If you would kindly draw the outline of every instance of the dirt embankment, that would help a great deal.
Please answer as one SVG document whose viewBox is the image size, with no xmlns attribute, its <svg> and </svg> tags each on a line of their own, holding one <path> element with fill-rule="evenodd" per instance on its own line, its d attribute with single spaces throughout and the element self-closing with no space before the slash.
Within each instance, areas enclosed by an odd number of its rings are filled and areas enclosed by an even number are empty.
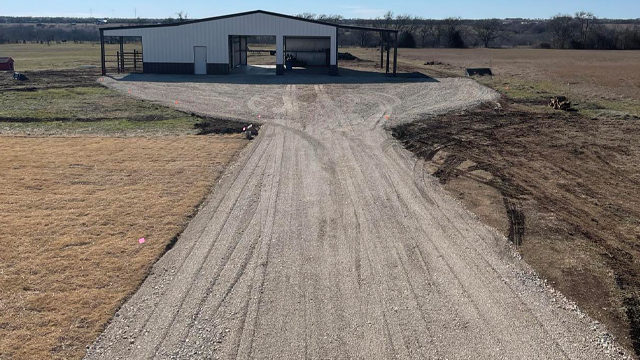
<svg viewBox="0 0 640 360">
<path fill-rule="evenodd" d="M 640 249 L 638 245 L 640 234 L 640 121 L 636 118 L 591 119 L 576 113 L 537 111 L 504 100 L 499 104 L 487 104 L 471 110 L 424 118 L 420 121 L 395 127 L 392 133 L 409 149 L 425 160 L 428 168 L 445 186 L 486 222 L 500 229 L 518 246 L 526 261 L 559 290 L 574 300 L 593 317 L 605 323 L 621 343 L 640 352 Z"/>
</svg>

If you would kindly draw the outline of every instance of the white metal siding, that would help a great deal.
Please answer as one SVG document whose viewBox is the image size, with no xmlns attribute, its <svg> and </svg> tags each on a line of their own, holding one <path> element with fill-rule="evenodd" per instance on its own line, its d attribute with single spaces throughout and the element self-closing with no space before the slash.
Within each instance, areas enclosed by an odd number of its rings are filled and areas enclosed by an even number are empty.
<svg viewBox="0 0 640 360">
<path fill-rule="evenodd" d="M 290 36 L 331 37 L 331 53 L 330 58 L 332 66 L 336 64 L 336 50 L 335 45 L 336 27 L 261 13 L 249 14 L 177 26 L 157 27 L 130 29 L 113 29 L 104 31 L 104 36 L 138 36 L 142 37 L 144 55 L 145 62 L 190 63 L 194 62 L 193 51 L 193 46 L 207 46 L 207 58 L 209 63 L 228 63 L 228 35 L 275 35 L 277 39 L 283 36 Z"/>
</svg>

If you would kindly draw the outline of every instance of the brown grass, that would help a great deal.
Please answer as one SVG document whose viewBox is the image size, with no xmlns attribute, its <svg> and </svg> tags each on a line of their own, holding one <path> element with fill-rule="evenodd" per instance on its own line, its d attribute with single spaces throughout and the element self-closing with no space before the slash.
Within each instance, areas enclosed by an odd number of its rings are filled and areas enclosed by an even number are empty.
<svg viewBox="0 0 640 360">
<path fill-rule="evenodd" d="M 0 211 L 0 290 L 0 358 L 79 358 L 84 354 L 85 346 L 93 341 L 119 306 L 139 285 L 155 261 L 184 226 L 225 166 L 246 143 L 239 134 L 222 136 L 185 136 L 142 138 L 71 137 L 51 138 L 34 138 L 0 137 L 0 172 L 2 176 Z M 137 242 L 142 236 L 147 240 L 143 245 Z"/>
<path fill-rule="evenodd" d="M 64 43 L 60 44 L 54 43 L 48 44 L 0 44 L 0 55 L 12 57 L 15 61 L 15 70 L 20 72 L 38 70 L 55 70 L 75 68 L 82 66 L 89 66 L 100 67 L 100 46 L 99 42 L 87 42 L 85 43 Z M 105 48 L 107 55 L 114 56 L 119 49 L 119 44 L 106 44 Z M 130 52 L 135 49 L 141 51 L 141 44 L 137 43 L 125 43 L 124 48 L 125 52 Z M 115 66 L 113 63 L 108 66 Z"/>
<path fill-rule="evenodd" d="M 481 82 L 512 98 L 520 98 L 528 100 L 545 99 L 551 95 L 568 95 L 571 101 L 581 103 L 584 109 L 595 106 L 615 111 L 623 111 L 640 117 L 640 51 L 553 50 L 542 49 L 398 49 L 399 70 L 419 70 L 435 76 L 452 75 L 463 76 L 465 67 L 491 67 L 495 77 L 480 78 Z M 379 62 L 379 53 L 375 49 L 345 48 L 339 51 L 348 51 L 359 57 Z M 433 66 L 423 64 L 429 61 L 436 61 L 444 64 Z M 344 60 L 341 65 L 348 63 Z"/>
<path fill-rule="evenodd" d="M 539 49 L 400 49 L 401 59 L 423 65 L 426 61 L 439 61 L 459 70 L 469 67 L 491 67 L 497 76 L 518 77 L 533 81 L 549 81 L 561 85 L 570 85 L 574 89 L 580 91 L 599 89 L 613 90 L 613 93 L 598 91 L 599 95 L 607 97 L 624 97 L 640 100 L 640 51 L 555 50 Z"/>
</svg>

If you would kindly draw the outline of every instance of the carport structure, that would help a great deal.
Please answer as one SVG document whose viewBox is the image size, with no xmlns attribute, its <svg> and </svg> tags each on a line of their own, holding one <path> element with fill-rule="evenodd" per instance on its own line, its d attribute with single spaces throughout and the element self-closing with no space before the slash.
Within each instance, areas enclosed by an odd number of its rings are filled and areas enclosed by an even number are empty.
<svg viewBox="0 0 640 360">
<path fill-rule="evenodd" d="M 397 30 L 334 24 L 260 10 L 174 23 L 117 27 L 105 27 L 100 29 L 102 74 L 106 75 L 105 54 L 105 37 L 118 37 L 121 49 L 125 37 L 134 37 L 141 38 L 144 55 L 143 59 L 143 72 L 148 73 L 181 74 L 228 74 L 233 68 L 247 63 L 247 36 L 274 36 L 276 45 L 276 74 L 283 75 L 286 56 L 293 54 L 302 58 L 310 66 L 327 66 L 329 74 L 338 75 L 338 29 L 342 28 L 361 31 L 371 31 L 380 33 L 380 42 L 381 68 L 384 62 L 384 51 L 386 47 L 386 73 L 390 74 L 390 49 L 393 45 L 394 50 L 392 74 L 396 75 L 397 65 Z"/>
</svg>

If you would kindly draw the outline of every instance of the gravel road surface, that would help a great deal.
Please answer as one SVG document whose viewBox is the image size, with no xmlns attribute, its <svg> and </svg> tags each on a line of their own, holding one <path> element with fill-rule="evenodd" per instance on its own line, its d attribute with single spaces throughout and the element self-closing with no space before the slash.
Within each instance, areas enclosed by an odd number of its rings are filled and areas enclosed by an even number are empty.
<svg viewBox="0 0 640 360">
<path fill-rule="evenodd" d="M 422 163 L 390 137 L 384 129 L 387 125 L 495 99 L 496 93 L 466 78 L 385 80 L 383 76 L 244 76 L 210 77 L 138 75 L 118 80 L 104 78 L 103 83 L 131 95 L 199 113 L 264 122 L 259 135 L 228 170 L 172 250 L 160 260 L 137 293 L 120 309 L 106 330 L 88 350 L 87 359 L 202 358 L 241 359 L 342 358 L 346 359 L 435 358 L 464 359 L 493 358 L 527 359 L 574 358 L 587 359 L 624 357 L 605 329 L 548 286 L 519 258 L 502 235 L 484 225 L 443 190 L 435 179 L 424 173 Z"/>
</svg>

